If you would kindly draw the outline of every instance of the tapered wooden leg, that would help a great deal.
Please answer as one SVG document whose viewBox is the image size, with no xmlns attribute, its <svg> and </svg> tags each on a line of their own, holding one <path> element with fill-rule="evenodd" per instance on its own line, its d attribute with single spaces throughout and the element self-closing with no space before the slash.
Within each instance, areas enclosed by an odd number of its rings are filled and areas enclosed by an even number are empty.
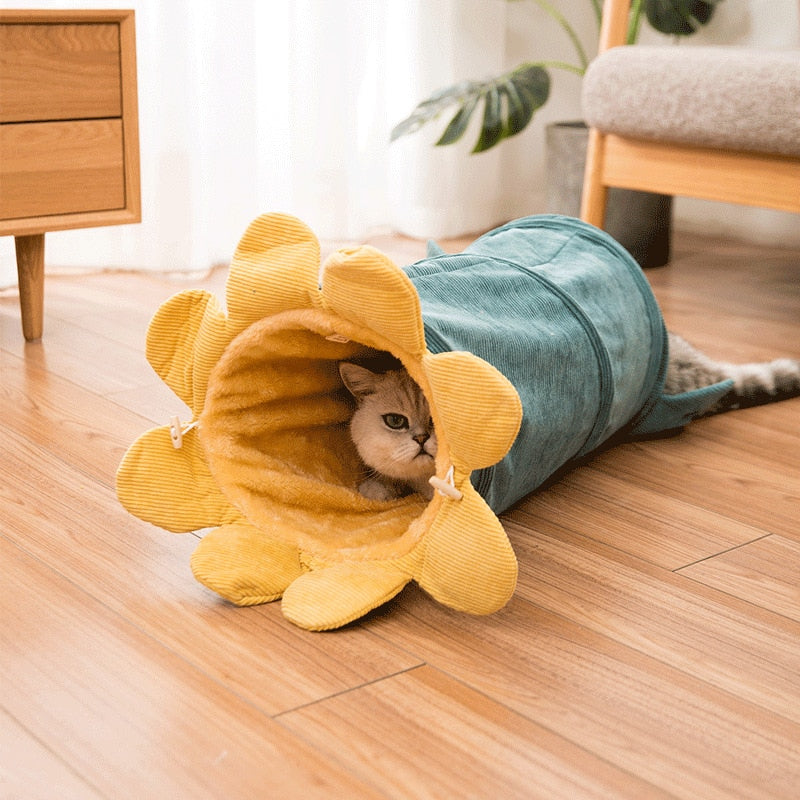
<svg viewBox="0 0 800 800">
<path fill-rule="evenodd" d="M 15 242 L 20 298 L 20 304 L 23 333 L 26 340 L 31 341 L 41 338 L 43 330 L 44 266 L 44 234 L 24 236 L 15 236 Z"/>
<path fill-rule="evenodd" d="M 604 227 L 608 190 L 602 181 L 602 176 L 605 138 L 596 129 L 590 129 L 581 206 L 581 219 L 600 228 Z"/>
</svg>

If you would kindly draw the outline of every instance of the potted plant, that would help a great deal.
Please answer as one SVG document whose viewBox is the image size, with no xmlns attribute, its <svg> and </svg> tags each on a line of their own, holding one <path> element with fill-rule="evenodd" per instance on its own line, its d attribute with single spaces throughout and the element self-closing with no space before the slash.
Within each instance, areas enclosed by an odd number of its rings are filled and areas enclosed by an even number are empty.
<svg viewBox="0 0 800 800">
<path fill-rule="evenodd" d="M 524 130 L 535 114 L 550 99 L 550 70 L 565 70 L 581 78 L 589 65 L 587 50 L 569 21 L 551 0 L 533 0 L 566 34 L 575 52 L 575 61 L 528 61 L 501 75 L 481 81 L 467 80 L 439 90 L 416 106 L 411 114 L 393 128 L 390 140 L 413 133 L 448 111 L 454 111 L 435 145 L 445 146 L 461 140 L 480 105 L 484 115 L 472 153 L 484 152 Z M 669 223 L 671 215 L 671 197 L 614 188 L 610 193 L 606 226 L 633 254 L 643 266 L 657 266 L 667 262 L 669 253 Z M 548 210 L 577 217 L 588 133 L 582 121 L 549 124 L 547 132 L 548 178 Z M 690 35 L 709 22 L 719 0 L 632 0 L 627 43 L 634 44 L 638 39 L 644 19 L 657 31 L 679 37 Z M 586 0 L 599 27 L 602 20 L 602 0 Z M 652 231 L 642 231 L 642 219 L 652 220 Z"/>
</svg>

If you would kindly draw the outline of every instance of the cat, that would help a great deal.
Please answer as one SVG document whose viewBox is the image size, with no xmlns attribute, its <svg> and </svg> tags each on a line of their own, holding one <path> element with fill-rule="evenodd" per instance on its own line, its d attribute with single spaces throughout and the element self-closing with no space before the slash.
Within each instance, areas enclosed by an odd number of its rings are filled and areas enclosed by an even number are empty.
<svg viewBox="0 0 800 800">
<path fill-rule="evenodd" d="M 714 361 L 675 333 L 669 332 L 669 356 L 664 391 L 669 396 L 710 385 L 728 379 L 733 379 L 734 387 L 707 411 L 706 415 L 717 413 L 731 409 L 748 407 L 800 395 L 800 360 L 785 358 L 764 362 L 739 364 Z"/>
<path fill-rule="evenodd" d="M 434 473 L 437 441 L 428 403 L 421 389 L 401 366 L 381 373 L 351 362 L 340 362 L 339 371 L 344 385 L 356 400 L 357 406 L 350 423 L 351 437 L 362 460 L 371 473 L 358 487 L 360 493 L 369 499 L 390 500 L 416 491 L 428 500 L 434 495 L 428 480 Z M 664 390 L 666 395 L 675 395 L 732 378 L 735 385 L 705 415 L 761 404 L 800 395 L 800 360 L 785 358 L 763 363 L 735 364 L 714 361 L 676 334 L 669 333 L 669 355 Z"/>
<path fill-rule="evenodd" d="M 350 423 L 350 433 L 359 455 L 371 473 L 358 486 L 359 492 L 365 497 L 376 500 L 391 500 L 415 492 L 430 500 L 433 496 L 433 489 L 427 480 L 434 475 L 437 440 L 428 403 L 423 392 L 402 366 L 383 372 L 373 371 L 364 366 L 350 362 L 339 362 L 339 374 L 345 386 L 355 399 L 357 406 Z"/>
</svg>

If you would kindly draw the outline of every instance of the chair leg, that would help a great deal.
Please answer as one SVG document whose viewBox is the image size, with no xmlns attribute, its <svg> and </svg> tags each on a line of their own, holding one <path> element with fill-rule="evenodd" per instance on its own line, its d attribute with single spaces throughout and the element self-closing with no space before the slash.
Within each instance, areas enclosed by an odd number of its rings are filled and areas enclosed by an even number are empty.
<svg viewBox="0 0 800 800">
<path fill-rule="evenodd" d="M 23 333 L 26 340 L 31 341 L 41 338 L 43 330 L 44 264 L 44 234 L 15 236 L 15 245 L 19 283 L 20 303 Z"/>
<path fill-rule="evenodd" d="M 603 155 L 605 140 L 603 135 L 595 129 L 590 129 L 583 188 L 581 203 L 581 219 L 601 229 L 604 225 L 608 191 L 608 187 L 602 183 Z"/>
</svg>

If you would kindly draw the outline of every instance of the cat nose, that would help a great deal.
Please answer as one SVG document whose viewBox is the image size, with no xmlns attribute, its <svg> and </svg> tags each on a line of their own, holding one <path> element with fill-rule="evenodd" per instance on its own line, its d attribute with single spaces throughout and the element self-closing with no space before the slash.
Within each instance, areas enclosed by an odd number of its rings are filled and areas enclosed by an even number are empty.
<svg viewBox="0 0 800 800">
<path fill-rule="evenodd" d="M 424 432 L 416 435 L 412 437 L 414 441 L 418 443 L 422 447 L 429 438 L 430 438 L 430 434 Z"/>
</svg>

